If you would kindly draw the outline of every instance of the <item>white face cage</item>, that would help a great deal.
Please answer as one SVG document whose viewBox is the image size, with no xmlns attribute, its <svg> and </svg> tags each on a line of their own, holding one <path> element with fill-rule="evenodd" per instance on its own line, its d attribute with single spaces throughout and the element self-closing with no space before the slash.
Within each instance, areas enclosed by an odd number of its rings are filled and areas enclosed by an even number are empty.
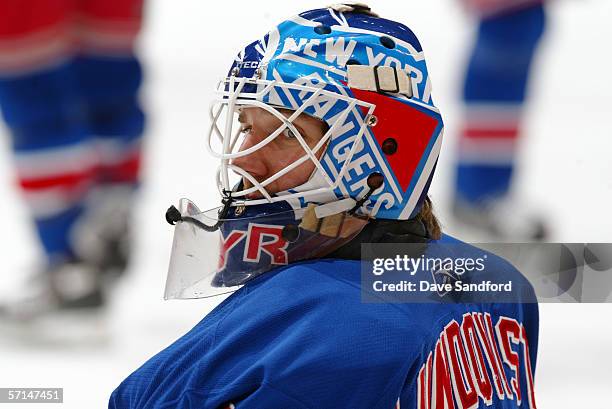
<svg viewBox="0 0 612 409">
<path fill-rule="evenodd" d="M 232 190 L 233 184 L 230 180 L 230 171 L 251 183 L 253 187 L 231 192 L 231 196 L 237 205 L 255 205 L 308 197 L 331 197 L 333 190 L 338 187 L 346 173 L 353 156 L 360 149 L 367 126 L 365 119 L 374 111 L 375 105 L 341 94 L 325 90 L 320 87 L 257 79 L 229 77 L 219 81 L 209 112 L 211 124 L 207 137 L 206 149 L 214 157 L 221 160 L 217 170 L 216 179 L 219 192 L 223 197 Z M 230 160 L 249 155 L 273 141 L 286 129 L 292 132 L 304 151 L 304 155 L 281 170 L 261 181 L 256 180 L 250 173 L 230 162 Z M 281 123 L 278 128 L 256 144 L 241 151 L 239 142 L 242 132 L 237 120 L 239 110 L 248 107 L 258 107 L 277 117 Z M 336 137 L 342 136 L 343 124 L 349 119 L 358 123 L 352 146 L 339 172 L 335 175 L 330 175 L 325 169 L 322 163 L 325 153 L 318 160 L 315 153 L 327 144 L 327 148 Z M 292 122 L 308 109 L 331 126 L 312 149 Z M 289 191 L 270 193 L 265 187 L 308 160 L 315 164 L 315 168 L 308 182 Z M 340 101 L 348 107 L 331 118 L 325 118 L 325 112 L 321 112 L 322 100 L 329 107 Z M 294 106 L 290 108 L 280 103 L 279 92 L 284 92 Z M 264 198 L 247 200 L 246 195 L 259 191 Z M 292 96 L 291 91 L 298 92 L 303 101 L 300 105 Z M 292 114 L 287 118 L 279 109 L 292 109 Z M 213 142 L 217 143 L 218 147 L 213 147 Z M 245 87 L 249 89 L 255 91 L 245 91 Z"/>
</svg>

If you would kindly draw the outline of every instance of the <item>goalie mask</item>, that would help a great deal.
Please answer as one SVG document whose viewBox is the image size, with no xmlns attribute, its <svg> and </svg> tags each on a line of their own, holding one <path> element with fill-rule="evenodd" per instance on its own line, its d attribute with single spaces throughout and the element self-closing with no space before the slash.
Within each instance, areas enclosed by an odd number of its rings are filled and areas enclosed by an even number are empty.
<svg viewBox="0 0 612 409">
<path fill-rule="evenodd" d="M 371 218 L 406 220 L 417 215 L 426 197 L 439 154 L 443 129 L 442 119 L 431 98 L 431 84 L 421 47 L 415 35 L 404 25 L 378 17 L 365 7 L 342 5 L 305 12 L 288 20 L 240 52 L 226 77 L 219 82 L 209 113 L 211 124 L 206 143 L 209 153 L 219 161 L 216 182 L 224 206 L 203 213 L 190 201 L 183 199 L 178 209 L 172 207 L 166 216 L 176 227 L 165 298 L 199 298 L 231 291 L 270 269 L 303 260 L 322 257 L 353 239 Z M 263 119 L 267 125 L 255 131 L 249 130 L 252 123 Z M 306 130 L 304 123 L 321 125 L 316 132 Z M 295 177 L 306 169 L 309 173 L 301 180 Z"/>
</svg>

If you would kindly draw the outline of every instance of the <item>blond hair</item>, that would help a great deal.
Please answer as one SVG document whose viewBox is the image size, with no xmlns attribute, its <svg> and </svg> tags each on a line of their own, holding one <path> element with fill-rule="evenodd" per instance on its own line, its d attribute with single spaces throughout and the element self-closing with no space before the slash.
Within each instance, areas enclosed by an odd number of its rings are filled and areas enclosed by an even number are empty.
<svg viewBox="0 0 612 409">
<path fill-rule="evenodd" d="M 428 195 L 425 200 L 420 211 L 416 217 L 418 220 L 422 221 L 426 228 L 431 239 L 438 240 L 441 238 L 442 231 L 440 223 L 433 210 L 433 205 L 431 200 Z"/>
</svg>

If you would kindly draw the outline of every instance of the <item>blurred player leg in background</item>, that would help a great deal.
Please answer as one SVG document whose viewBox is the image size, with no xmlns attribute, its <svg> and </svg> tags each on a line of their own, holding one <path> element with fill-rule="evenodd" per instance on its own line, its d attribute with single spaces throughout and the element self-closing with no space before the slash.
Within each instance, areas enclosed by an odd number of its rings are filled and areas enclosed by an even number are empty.
<svg viewBox="0 0 612 409">
<path fill-rule="evenodd" d="M 125 269 L 129 253 L 128 226 L 129 212 L 133 203 L 135 190 L 138 186 L 144 117 L 138 99 L 138 92 L 142 77 L 141 66 L 134 54 L 134 42 L 141 26 L 142 0 L 81 0 L 76 26 L 81 50 L 74 60 L 77 82 L 90 137 L 97 153 L 98 165 L 96 172 L 96 186 L 89 192 L 84 214 L 73 233 L 75 250 L 80 257 L 101 267 L 105 272 L 120 273 Z"/>
<path fill-rule="evenodd" d="M 511 197 L 510 191 L 521 129 L 528 81 L 533 59 L 545 27 L 545 12 L 542 1 L 514 0 L 468 0 L 468 4 L 480 18 L 476 41 L 472 51 L 465 79 L 463 94 L 464 108 L 464 123 L 458 146 L 454 211 L 456 219 L 495 239 L 510 240 L 542 240 L 546 235 L 544 223 L 525 208 L 524 204 L 517 204 Z"/>
<path fill-rule="evenodd" d="M 2 317 L 22 322 L 62 310 L 82 311 L 99 309 L 105 304 L 105 290 L 109 275 L 123 272 L 127 263 L 127 219 L 137 184 L 144 119 L 137 97 L 141 79 L 141 68 L 134 54 L 134 43 L 141 24 L 141 0 L 8 0 L 0 3 L 0 107 L 11 136 L 18 184 L 31 215 L 46 257 L 44 268 L 28 280 L 14 299 L 3 299 L 0 308 Z"/>
</svg>

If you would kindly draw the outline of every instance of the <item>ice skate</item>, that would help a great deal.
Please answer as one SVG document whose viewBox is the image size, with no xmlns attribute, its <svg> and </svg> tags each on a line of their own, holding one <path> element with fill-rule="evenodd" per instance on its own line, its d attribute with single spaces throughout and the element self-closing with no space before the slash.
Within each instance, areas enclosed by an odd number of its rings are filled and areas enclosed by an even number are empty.
<svg viewBox="0 0 612 409">
<path fill-rule="evenodd" d="M 461 231 L 465 231 L 477 241 L 489 240 L 509 242 L 520 242 L 543 241 L 550 235 L 547 226 L 542 217 L 525 205 L 509 199 L 501 199 L 483 204 L 474 205 L 462 200 L 455 200 L 452 210 L 455 222 L 460 225 Z"/>
<path fill-rule="evenodd" d="M 4 296 L 0 305 L 0 339 L 7 341 L 16 341 L 23 345 L 35 344 L 60 344 L 65 345 L 79 343 L 104 342 L 106 335 L 104 320 L 106 301 L 104 287 L 104 277 L 99 268 L 74 260 L 54 263 L 32 275 L 10 294 Z"/>
</svg>

